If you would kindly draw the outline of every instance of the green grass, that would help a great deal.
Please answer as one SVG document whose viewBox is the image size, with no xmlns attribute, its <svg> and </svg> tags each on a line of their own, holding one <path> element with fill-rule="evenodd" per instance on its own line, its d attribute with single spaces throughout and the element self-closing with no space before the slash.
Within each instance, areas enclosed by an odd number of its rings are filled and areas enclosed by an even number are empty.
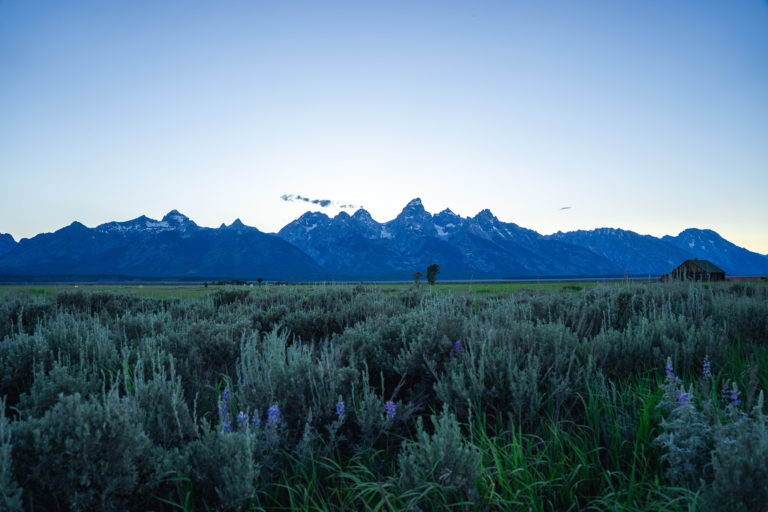
<svg viewBox="0 0 768 512">
<path fill-rule="evenodd" d="M 214 291 L 231 287 L 214 285 L 205 286 L 197 284 L 153 284 L 145 285 L 123 284 L 113 285 L 91 284 L 79 285 L 0 285 L 0 295 L 17 294 L 47 297 L 59 293 L 79 290 L 96 291 L 106 291 L 122 294 L 135 294 L 143 297 L 193 299 Z M 577 282 L 509 283 L 442 283 L 438 281 L 433 287 L 423 282 L 419 285 L 421 289 L 428 289 L 439 292 L 467 293 L 479 296 L 499 296 L 513 294 L 519 292 L 545 292 L 550 291 L 573 292 L 600 287 L 619 288 L 629 286 L 623 282 L 610 282 L 604 283 L 591 281 Z M 414 288 L 413 284 L 366 284 L 362 286 L 380 289 L 386 293 L 395 293 Z M 264 285 L 261 289 L 321 289 L 337 286 L 332 284 L 320 284 L 298 285 L 289 284 L 280 286 Z M 748 287 L 767 286 L 768 282 L 746 282 L 738 284 Z M 720 287 L 736 284 L 730 282 L 710 284 Z M 631 285 L 643 286 L 643 282 L 636 282 Z M 358 286 L 351 284 L 342 286 Z"/>
<path fill-rule="evenodd" d="M 118 294 L 132 294 L 145 297 L 156 298 L 168 298 L 191 299 L 199 298 L 214 290 L 224 288 L 217 286 L 211 286 L 207 288 L 201 285 L 98 285 L 84 284 L 86 285 L 0 285 L 0 296 L 13 294 L 34 296 L 49 297 L 63 292 L 86 291 L 93 292 L 106 291 Z"/>
<path fill-rule="evenodd" d="M 241 289 L 241 287 L 211 285 L 207 287 L 197 284 L 186 285 L 182 284 L 157 284 L 143 285 L 123 284 L 117 285 L 83 284 L 80 285 L 0 285 L 0 295 L 19 294 L 47 297 L 60 293 L 80 290 L 89 291 L 107 291 L 119 294 L 133 294 L 145 297 L 164 298 L 195 299 L 213 291 L 230 288 Z M 434 287 L 423 283 L 419 286 L 423 289 L 429 289 L 439 292 L 466 293 L 493 296 L 506 295 L 521 291 L 547 291 L 551 290 L 576 291 L 597 286 L 595 282 L 571 283 L 495 283 L 473 284 L 442 284 L 438 282 Z M 413 288 L 413 284 L 377 284 L 364 286 L 380 289 L 386 293 L 395 293 Z M 276 286 L 264 285 L 261 289 L 321 289 L 334 286 L 321 284 L 289 285 Z"/>
</svg>

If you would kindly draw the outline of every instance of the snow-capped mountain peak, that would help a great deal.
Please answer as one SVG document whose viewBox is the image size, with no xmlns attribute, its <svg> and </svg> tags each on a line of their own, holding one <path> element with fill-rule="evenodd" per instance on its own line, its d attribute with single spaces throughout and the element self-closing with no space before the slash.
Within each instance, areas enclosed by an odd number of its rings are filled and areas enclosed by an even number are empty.
<svg viewBox="0 0 768 512">
<path fill-rule="evenodd" d="M 396 238 L 404 236 L 407 237 L 417 234 L 421 236 L 437 236 L 437 232 L 433 220 L 433 216 L 425 210 L 420 199 L 417 198 L 410 201 L 396 218 L 384 224 L 388 232 Z"/>
<path fill-rule="evenodd" d="M 193 222 L 186 216 L 174 209 L 169 212 L 162 218 L 162 222 L 166 222 L 169 226 L 180 227 L 189 227 L 197 225 Z"/>
<path fill-rule="evenodd" d="M 420 198 L 415 198 L 408 202 L 404 208 L 404 210 L 413 209 L 424 209 L 422 202 Z"/>
</svg>

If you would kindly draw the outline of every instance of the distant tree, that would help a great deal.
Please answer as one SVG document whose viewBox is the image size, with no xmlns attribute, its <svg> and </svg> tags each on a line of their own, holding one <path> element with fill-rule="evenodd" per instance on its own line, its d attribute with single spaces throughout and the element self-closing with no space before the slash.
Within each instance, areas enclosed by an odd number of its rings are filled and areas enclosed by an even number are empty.
<svg viewBox="0 0 768 512">
<path fill-rule="evenodd" d="M 204 287 L 207 288 L 208 286 L 208 282 L 206 282 L 208 281 L 204 282 Z"/>
<path fill-rule="evenodd" d="M 263 281 L 263 280 L 260 276 L 259 278 L 258 276 L 257 281 L 259 285 L 260 287 L 261 285 Z"/>
<path fill-rule="evenodd" d="M 420 280 L 423 275 L 421 272 L 418 271 L 413 274 L 413 278 L 414 284 L 418 286 Z"/>
<path fill-rule="evenodd" d="M 441 271 L 439 265 L 435 263 L 427 267 L 427 272 L 426 276 L 427 280 L 430 285 L 434 285 L 435 283 L 437 274 Z"/>
</svg>

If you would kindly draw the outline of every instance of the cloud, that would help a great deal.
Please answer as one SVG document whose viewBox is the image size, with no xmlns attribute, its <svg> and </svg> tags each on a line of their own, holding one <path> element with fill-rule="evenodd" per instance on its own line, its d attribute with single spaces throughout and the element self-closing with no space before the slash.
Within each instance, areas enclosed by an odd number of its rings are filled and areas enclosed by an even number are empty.
<svg viewBox="0 0 768 512">
<path fill-rule="evenodd" d="M 559 208 L 559 210 L 565 210 L 573 208 L 570 206 L 567 206 Z"/>
<path fill-rule="evenodd" d="M 331 206 L 336 206 L 343 209 L 352 209 L 357 208 L 356 205 L 350 204 L 339 204 L 331 200 L 327 199 L 314 199 L 299 195 L 289 194 L 285 194 L 281 196 L 281 200 L 288 202 L 300 201 L 308 203 L 317 205 L 324 208 Z"/>
</svg>

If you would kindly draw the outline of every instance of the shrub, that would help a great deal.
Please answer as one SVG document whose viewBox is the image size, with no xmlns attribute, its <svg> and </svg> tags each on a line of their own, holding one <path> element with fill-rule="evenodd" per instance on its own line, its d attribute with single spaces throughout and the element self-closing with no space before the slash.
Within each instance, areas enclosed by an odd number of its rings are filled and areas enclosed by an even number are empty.
<svg viewBox="0 0 768 512">
<path fill-rule="evenodd" d="M 22 510 L 22 490 L 18 485 L 14 477 L 13 471 L 12 450 L 13 445 L 10 424 L 9 420 L 5 417 L 5 399 L 0 399 L 0 509 L 8 511 L 13 511 Z"/>
<path fill-rule="evenodd" d="M 456 418 L 446 407 L 440 416 L 430 416 L 434 432 L 430 435 L 425 430 L 420 417 L 417 423 L 416 440 L 405 442 L 398 458 L 399 486 L 402 491 L 423 487 L 425 483 L 438 484 L 453 502 L 462 501 L 476 502 L 478 498 L 475 484 L 480 475 L 480 454 L 478 450 L 464 441 Z"/>
<path fill-rule="evenodd" d="M 190 472 L 189 476 L 194 494 L 195 502 L 205 507 L 221 510 L 244 510 L 255 493 L 255 485 L 259 472 L 259 466 L 255 463 L 253 450 L 256 443 L 255 437 L 247 433 L 237 432 L 226 433 L 208 428 L 199 440 L 194 441 L 187 446 L 186 462 Z"/>
<path fill-rule="evenodd" d="M 708 466 L 710 452 L 712 448 L 712 427 L 701 412 L 695 407 L 693 393 L 684 389 L 679 379 L 670 376 L 664 386 L 665 400 L 659 406 L 668 411 L 668 416 L 660 422 L 663 431 L 655 440 L 665 452 L 660 459 L 668 465 L 664 475 L 670 482 L 697 490 L 711 480 L 710 471 Z"/>
<path fill-rule="evenodd" d="M 166 449 L 181 446 L 195 435 L 195 422 L 184 399 L 184 393 L 180 379 L 176 374 L 172 359 L 168 369 L 155 359 L 150 359 L 150 368 L 144 369 L 144 362 L 140 360 L 131 372 L 126 360 L 124 369 L 125 387 L 131 399 L 129 402 L 133 409 L 133 415 L 137 419 L 152 442 Z"/>
<path fill-rule="evenodd" d="M 712 464 L 714 475 L 711 487 L 705 493 L 705 500 L 712 510 L 727 510 L 736 512 L 761 511 L 768 511 L 768 434 L 768 418 L 763 412 L 763 392 L 750 416 L 729 405 L 731 421 L 721 426 L 716 430 L 714 451 L 712 455 Z"/>
<path fill-rule="evenodd" d="M 132 409 L 125 399 L 121 399 L 115 388 L 101 396 L 83 397 L 79 394 L 64 396 L 40 418 L 31 418 L 14 424 L 14 436 L 19 440 L 14 455 L 18 475 L 23 475 L 24 487 L 31 495 L 32 502 L 42 509 L 55 509 L 62 505 L 71 510 L 120 510 L 137 509 L 147 505 L 150 490 L 146 485 L 155 465 L 149 441 L 133 417 Z"/>
</svg>

